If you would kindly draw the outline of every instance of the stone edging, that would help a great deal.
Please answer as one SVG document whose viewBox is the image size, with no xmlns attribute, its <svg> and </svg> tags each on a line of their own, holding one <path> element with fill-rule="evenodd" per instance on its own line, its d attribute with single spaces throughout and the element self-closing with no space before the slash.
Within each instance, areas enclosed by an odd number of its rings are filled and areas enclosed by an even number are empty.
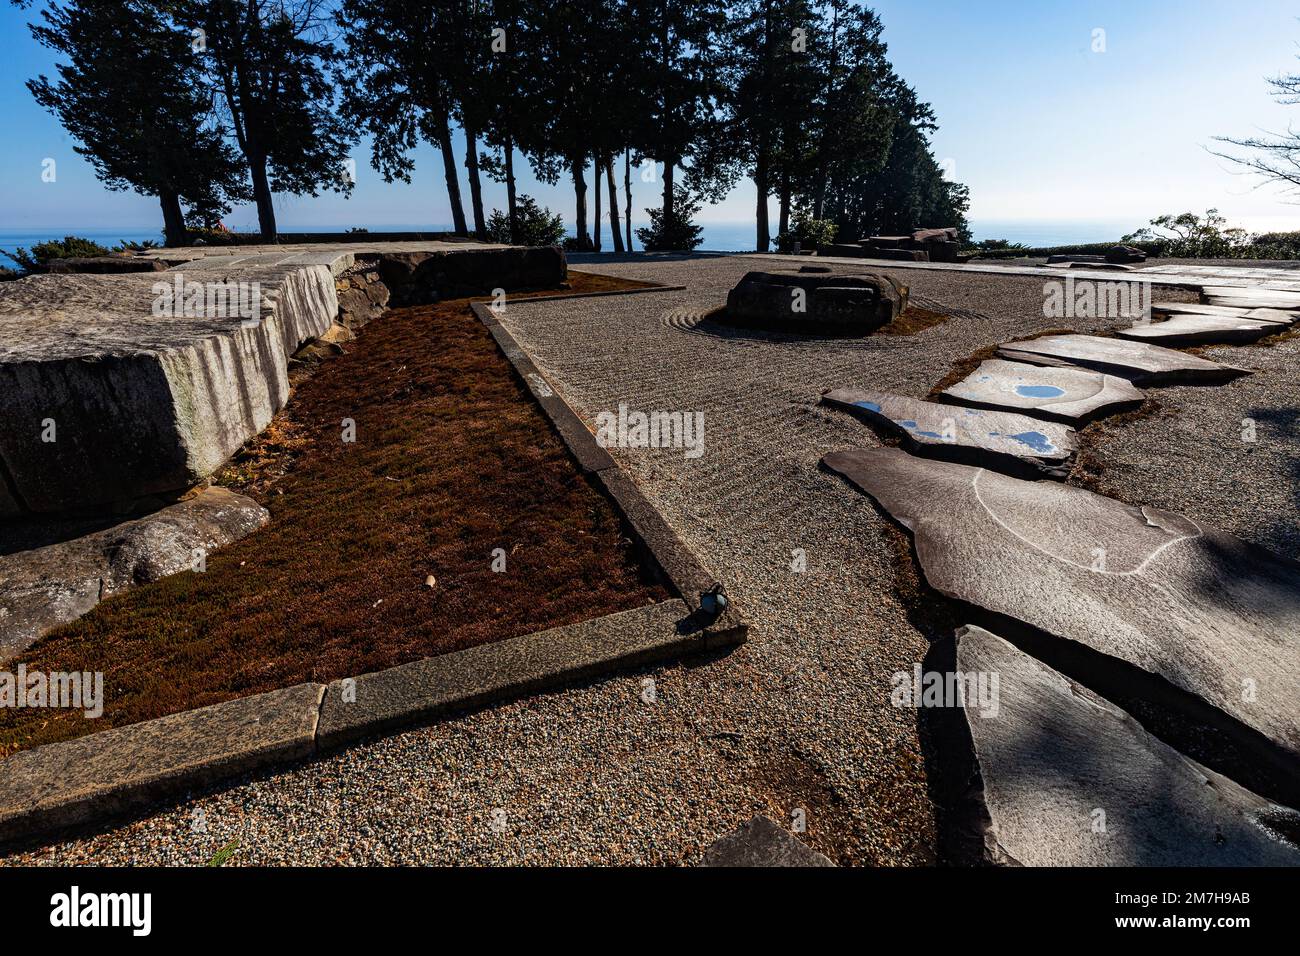
<svg viewBox="0 0 1300 956">
<path fill-rule="evenodd" d="M 147 808 L 151 804 L 260 769 L 310 757 L 360 739 L 438 717 L 638 665 L 740 643 L 748 629 L 732 605 L 717 617 L 700 611 L 701 595 L 716 583 L 632 481 L 628 479 L 485 305 L 472 306 L 532 393 L 585 474 L 600 484 L 624 519 L 635 541 L 681 595 L 660 603 L 416 661 L 326 685 L 307 683 L 162 717 L 16 753 L 0 763 L 0 844 L 29 843 L 56 833 Z M 632 293 L 666 291 L 680 287 L 633 289 Z M 582 297 L 561 295 L 529 302 Z"/>
</svg>

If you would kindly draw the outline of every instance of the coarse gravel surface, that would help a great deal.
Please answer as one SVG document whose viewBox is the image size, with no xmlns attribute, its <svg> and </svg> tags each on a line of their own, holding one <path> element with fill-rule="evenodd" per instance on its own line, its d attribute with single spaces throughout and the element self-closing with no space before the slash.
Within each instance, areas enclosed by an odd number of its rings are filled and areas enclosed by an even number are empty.
<svg viewBox="0 0 1300 956">
<path fill-rule="evenodd" d="M 910 270 L 903 277 L 917 305 L 952 317 L 913 336 L 825 339 L 746 332 L 701 321 L 745 271 L 783 266 L 769 257 L 669 258 L 577 266 L 581 269 L 686 286 L 684 291 L 511 305 L 501 319 L 589 426 L 601 411 L 702 411 L 705 422 L 704 455 L 688 459 L 682 449 L 610 449 L 725 587 L 752 624 L 748 644 L 710 657 L 632 672 L 396 734 L 278 773 L 263 774 L 97 834 L 8 856 L 7 863 L 199 863 L 238 840 L 231 863 L 695 864 L 711 842 L 761 812 L 788 824 L 801 809 L 808 826 L 800 838 L 841 864 L 924 864 L 936 859 L 936 824 L 915 712 L 890 706 L 891 676 L 921 660 L 928 643 L 896 592 L 897 556 L 890 529 L 869 500 L 817 466 L 822 454 L 838 449 L 878 444 L 871 430 L 847 414 L 817 404 L 825 388 L 855 386 L 921 397 L 959 360 L 984 347 L 1064 324 L 1042 316 L 1042 279 Z M 1297 337 L 1276 344 L 1211 350 L 1210 356 L 1261 370 L 1223 386 L 1153 389 L 1162 411 L 1107 428 L 1094 453 L 1120 496 L 1192 516 L 1293 555 L 1298 528 L 1295 369 Z M 1107 328 L 1114 320 L 1063 320 L 1080 332 Z M 1240 440 L 1245 417 L 1258 422 L 1255 443 Z"/>
</svg>

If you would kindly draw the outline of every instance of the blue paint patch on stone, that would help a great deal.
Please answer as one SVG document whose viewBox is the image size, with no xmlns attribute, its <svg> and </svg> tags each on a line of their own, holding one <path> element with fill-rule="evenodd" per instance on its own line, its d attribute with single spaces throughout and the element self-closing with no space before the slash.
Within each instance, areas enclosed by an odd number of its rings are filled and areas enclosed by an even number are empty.
<svg viewBox="0 0 1300 956">
<path fill-rule="evenodd" d="M 1065 391 L 1057 386 L 1047 385 L 1017 385 L 1014 390 L 1019 396 L 1034 398 L 1056 398 L 1064 395 Z"/>
<path fill-rule="evenodd" d="M 1026 431 L 1018 434 L 1007 436 L 1026 445 L 1040 454 L 1050 454 L 1056 449 L 1046 435 L 1037 431 Z"/>
<path fill-rule="evenodd" d="M 909 430 L 917 428 L 917 422 L 913 420 L 903 420 L 898 422 L 899 425 Z"/>
<path fill-rule="evenodd" d="M 875 403 L 867 401 L 858 401 L 853 403 L 858 407 L 877 413 L 881 413 L 881 406 Z"/>
</svg>

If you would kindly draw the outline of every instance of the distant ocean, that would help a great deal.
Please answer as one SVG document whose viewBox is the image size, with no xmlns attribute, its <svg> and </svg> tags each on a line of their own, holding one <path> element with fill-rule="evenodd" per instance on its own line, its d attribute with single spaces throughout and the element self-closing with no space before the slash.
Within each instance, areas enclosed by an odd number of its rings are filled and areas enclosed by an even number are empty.
<svg viewBox="0 0 1300 956">
<path fill-rule="evenodd" d="M 971 227 L 975 240 L 1002 239 L 1035 247 L 1112 241 L 1141 227 L 1142 222 L 995 220 L 971 220 Z M 111 247 L 122 241 L 139 242 L 149 240 L 162 243 L 160 228 L 136 225 L 107 229 L 103 228 L 79 229 L 74 227 L 18 230 L 0 229 L 0 249 L 9 252 L 18 247 L 31 248 L 34 244 L 75 234 Z M 753 251 L 756 247 L 755 225 L 751 222 L 704 222 L 702 250 L 715 251 Z M 372 231 L 451 231 L 450 224 L 395 226 L 371 226 Z M 282 225 L 284 232 L 305 231 L 324 232 L 333 231 L 331 227 Z M 611 247 L 608 223 L 604 222 L 602 232 L 602 248 L 608 251 Z M 8 264 L 8 257 L 0 256 L 0 264 Z M 344 227 L 335 227 L 342 235 Z M 633 223 L 634 230 L 643 224 Z"/>
</svg>

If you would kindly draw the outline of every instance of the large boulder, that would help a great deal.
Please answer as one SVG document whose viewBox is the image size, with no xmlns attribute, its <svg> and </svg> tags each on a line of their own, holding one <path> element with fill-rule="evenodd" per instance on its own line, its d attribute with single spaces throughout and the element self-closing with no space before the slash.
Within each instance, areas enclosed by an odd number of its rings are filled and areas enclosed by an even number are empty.
<svg viewBox="0 0 1300 956">
<path fill-rule="evenodd" d="M 871 274 L 847 275 L 776 274 L 750 271 L 728 295 L 727 314 L 730 319 L 766 327 L 793 329 L 799 331 L 830 331 L 866 334 L 891 321 L 901 313 L 907 303 L 907 287 L 886 276 Z"/>
</svg>

